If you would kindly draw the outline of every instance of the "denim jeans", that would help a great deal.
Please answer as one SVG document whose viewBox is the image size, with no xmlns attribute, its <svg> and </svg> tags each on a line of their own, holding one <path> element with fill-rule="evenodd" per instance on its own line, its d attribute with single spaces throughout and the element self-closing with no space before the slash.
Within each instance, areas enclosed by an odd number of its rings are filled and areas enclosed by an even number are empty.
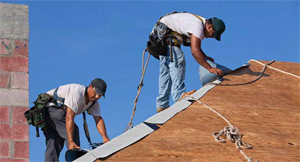
<svg viewBox="0 0 300 162">
<path fill-rule="evenodd" d="M 175 102 L 180 99 L 180 97 L 184 94 L 186 90 L 184 80 L 185 82 L 185 75 L 186 63 L 183 52 L 182 51 L 180 47 L 172 46 L 173 56 L 173 62 L 170 62 L 170 46 L 168 46 L 167 49 L 168 53 L 167 56 L 159 56 L 160 60 L 160 64 L 159 83 L 159 94 L 156 100 L 156 104 L 157 108 L 164 108 L 169 106 L 169 99 L 171 94 L 174 101 Z"/>
<path fill-rule="evenodd" d="M 210 67 L 213 67 L 218 68 L 222 70 L 223 74 L 222 76 L 218 76 L 215 74 L 214 73 L 210 73 L 207 69 L 200 65 L 198 69 L 201 83 L 203 84 L 201 85 L 204 85 L 210 82 L 222 77 L 223 76 L 232 71 L 231 69 L 230 71 L 230 69 L 226 67 L 213 62 L 207 59 L 206 61 L 212 66 Z"/>
</svg>

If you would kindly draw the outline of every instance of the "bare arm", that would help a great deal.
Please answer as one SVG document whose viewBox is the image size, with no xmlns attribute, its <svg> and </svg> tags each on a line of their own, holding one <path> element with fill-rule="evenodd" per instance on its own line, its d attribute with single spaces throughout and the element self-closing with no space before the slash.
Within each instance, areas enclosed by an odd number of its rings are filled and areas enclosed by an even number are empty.
<svg viewBox="0 0 300 162">
<path fill-rule="evenodd" d="M 98 132 L 102 135 L 103 139 L 103 142 L 106 143 L 110 141 L 110 140 L 107 135 L 105 124 L 103 118 L 100 116 L 94 116 L 94 117 L 96 124 Z"/>
<path fill-rule="evenodd" d="M 206 56 L 206 54 L 202 51 L 201 46 L 201 40 L 195 36 L 193 35 L 191 35 L 191 51 L 193 56 L 198 63 L 205 68 L 210 72 L 215 74 L 218 75 L 222 75 L 223 72 L 220 69 L 211 67 L 205 59 L 206 58 L 210 58 Z"/>
<path fill-rule="evenodd" d="M 207 59 L 208 59 L 213 62 L 214 62 L 214 59 L 206 55 L 202 49 L 200 47 L 200 49 L 206 58 Z"/>
<path fill-rule="evenodd" d="M 70 149 L 81 148 L 73 141 L 74 125 L 75 125 L 74 120 L 76 114 L 75 113 L 75 112 L 68 107 L 67 106 L 66 121 L 66 131 L 67 133 L 69 146 L 67 147 Z"/>
</svg>

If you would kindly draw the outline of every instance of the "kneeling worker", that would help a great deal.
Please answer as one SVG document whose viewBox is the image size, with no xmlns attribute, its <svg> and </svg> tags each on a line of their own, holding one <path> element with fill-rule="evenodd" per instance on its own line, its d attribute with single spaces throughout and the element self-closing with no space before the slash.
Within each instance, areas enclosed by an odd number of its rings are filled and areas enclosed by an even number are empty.
<svg viewBox="0 0 300 162">
<path fill-rule="evenodd" d="M 82 113 L 87 110 L 88 114 L 92 115 L 96 123 L 97 128 L 98 132 L 102 135 L 104 144 L 105 143 L 110 141 L 107 135 L 104 121 L 100 113 L 100 106 L 97 100 L 105 96 L 107 85 L 102 79 L 96 78 L 91 83 L 88 87 L 78 84 L 69 84 L 61 86 L 59 88 L 48 91 L 47 94 L 51 95 L 57 100 L 57 104 L 52 103 L 48 103 L 46 110 L 46 124 L 45 128 L 46 144 L 47 146 L 45 154 L 45 161 L 59 161 L 59 157 L 60 153 L 63 148 L 65 139 L 67 141 L 66 146 L 70 149 L 80 148 L 79 130 L 77 126 L 74 121 L 75 116 Z"/>
</svg>

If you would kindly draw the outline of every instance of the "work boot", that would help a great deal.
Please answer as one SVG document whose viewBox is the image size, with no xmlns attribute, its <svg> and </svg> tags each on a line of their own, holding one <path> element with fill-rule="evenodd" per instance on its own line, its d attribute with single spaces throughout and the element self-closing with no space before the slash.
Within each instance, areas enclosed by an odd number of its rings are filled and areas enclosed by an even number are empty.
<svg viewBox="0 0 300 162">
<path fill-rule="evenodd" d="M 191 95 L 196 92 L 196 90 L 192 90 L 192 91 L 184 93 L 181 97 L 180 100 L 181 100 L 185 97 Z"/>
<path fill-rule="evenodd" d="M 169 106 L 164 108 L 157 108 L 157 113 L 158 113 L 167 109 L 168 108 L 169 108 Z"/>
</svg>

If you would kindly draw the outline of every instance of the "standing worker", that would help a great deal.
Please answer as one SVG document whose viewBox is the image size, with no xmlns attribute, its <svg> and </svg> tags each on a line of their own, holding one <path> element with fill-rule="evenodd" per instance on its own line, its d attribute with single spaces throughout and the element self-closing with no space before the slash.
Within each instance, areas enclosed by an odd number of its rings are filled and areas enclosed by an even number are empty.
<svg viewBox="0 0 300 162">
<path fill-rule="evenodd" d="M 204 38 L 214 38 L 220 42 L 221 35 L 225 30 L 225 24 L 221 19 L 215 18 L 206 19 L 197 15 L 190 13 L 179 13 L 175 12 L 161 17 L 154 27 L 150 35 L 147 45 L 148 52 L 158 59 L 160 60 L 159 89 L 159 94 L 156 100 L 157 112 L 162 111 L 169 107 L 169 98 L 171 93 L 174 101 L 175 102 L 184 96 L 190 95 L 196 91 L 194 90 L 186 94 L 185 79 L 186 63 L 183 52 L 181 49 L 181 45 L 190 46 L 192 55 L 199 64 L 199 73 L 204 73 L 203 72 L 203 67 L 207 72 L 212 74 L 217 77 L 223 75 L 223 71 L 214 62 L 214 59 L 206 55 L 201 48 L 201 43 Z M 200 80 L 203 81 L 201 74 L 200 75 Z M 156 48 L 158 44 L 161 48 Z M 152 53 L 158 54 L 156 56 Z"/>
<path fill-rule="evenodd" d="M 45 154 L 45 161 L 50 162 L 59 161 L 59 157 L 60 153 L 63 148 L 65 139 L 67 140 L 66 144 L 69 150 L 70 149 L 80 148 L 79 130 L 77 126 L 74 121 L 75 116 L 82 113 L 87 110 L 88 114 L 92 115 L 94 118 L 98 132 L 102 135 L 104 144 L 105 143 L 110 141 L 107 135 L 104 121 L 100 113 L 100 106 L 97 100 L 105 96 L 107 85 L 102 79 L 97 78 L 92 81 L 88 87 L 78 84 L 69 84 L 61 86 L 59 88 L 48 91 L 47 94 L 51 95 L 57 100 L 56 104 L 52 103 L 48 103 L 48 106 L 46 108 L 46 119 L 45 117 L 46 124 L 45 128 L 46 144 L 47 146 Z"/>
</svg>

